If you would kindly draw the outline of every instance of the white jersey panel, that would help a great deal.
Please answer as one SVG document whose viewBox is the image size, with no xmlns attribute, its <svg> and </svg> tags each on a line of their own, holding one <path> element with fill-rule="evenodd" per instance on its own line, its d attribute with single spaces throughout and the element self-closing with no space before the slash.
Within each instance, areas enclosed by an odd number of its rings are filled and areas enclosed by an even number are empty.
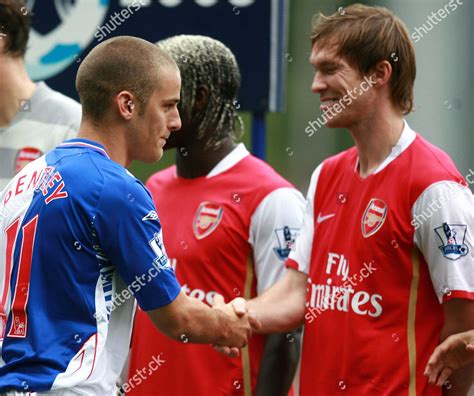
<svg viewBox="0 0 474 396">
<path fill-rule="evenodd" d="M 444 181 L 433 184 L 422 193 L 413 206 L 412 211 L 413 219 L 412 224 L 415 228 L 414 241 L 423 254 L 428 265 L 434 288 L 440 302 L 449 297 L 467 297 L 474 298 L 474 199 L 470 189 L 456 182 Z"/>
<path fill-rule="evenodd" d="M 103 287 L 99 281 L 96 288 L 97 322 L 98 333 L 83 348 L 70 363 L 66 372 L 59 374 L 55 381 L 51 392 L 44 394 L 56 394 L 57 389 L 66 388 L 78 394 L 91 395 L 113 395 L 116 381 L 125 363 L 130 343 L 133 316 L 135 308 L 135 299 L 132 297 L 121 303 L 117 298 L 127 287 L 115 271 L 113 283 L 113 296 L 112 304 L 114 308 L 110 313 L 109 320 L 107 317 L 111 307 L 106 307 Z"/>
<path fill-rule="evenodd" d="M 300 234 L 298 238 L 296 239 L 294 247 L 290 253 L 289 259 L 297 263 L 298 267 L 298 271 L 309 274 L 314 233 L 314 202 L 319 176 L 322 170 L 323 164 L 320 164 L 313 173 L 311 179 L 307 194 L 306 205 Z"/>
<path fill-rule="evenodd" d="M 252 246 L 257 280 L 257 293 L 260 294 L 280 279 L 285 269 L 284 264 L 300 230 L 304 211 L 305 201 L 301 193 L 293 188 L 285 187 L 274 190 L 263 199 L 252 216 L 250 226 L 249 241 Z"/>
</svg>

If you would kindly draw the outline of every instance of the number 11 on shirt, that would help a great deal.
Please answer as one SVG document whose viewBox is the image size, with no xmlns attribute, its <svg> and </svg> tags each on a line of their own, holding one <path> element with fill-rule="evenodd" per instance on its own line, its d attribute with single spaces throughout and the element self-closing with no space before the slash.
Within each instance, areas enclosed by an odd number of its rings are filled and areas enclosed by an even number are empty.
<svg viewBox="0 0 474 396">
<path fill-rule="evenodd" d="M 22 240 L 16 282 L 13 292 L 12 313 L 12 322 L 7 337 L 25 338 L 27 333 L 27 316 L 26 309 L 29 293 L 32 257 L 38 220 L 38 216 L 36 216 L 22 227 Z M 5 269 L 3 291 L 0 308 L 0 318 L 1 322 L 0 337 L 1 341 L 4 337 L 7 319 L 6 312 L 6 301 L 8 297 L 9 286 L 11 281 L 13 257 L 14 249 L 16 245 L 20 222 L 17 218 L 5 229 L 6 239 L 6 264 Z"/>
</svg>

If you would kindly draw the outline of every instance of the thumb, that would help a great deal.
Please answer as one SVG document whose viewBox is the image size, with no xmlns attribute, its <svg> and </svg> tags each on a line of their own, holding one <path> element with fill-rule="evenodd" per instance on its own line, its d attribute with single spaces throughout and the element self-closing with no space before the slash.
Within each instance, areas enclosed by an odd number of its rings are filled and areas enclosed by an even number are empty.
<svg viewBox="0 0 474 396">
<path fill-rule="evenodd" d="M 262 326 L 260 322 L 257 318 L 255 312 L 249 311 L 249 322 L 253 330 L 260 330 Z"/>
<path fill-rule="evenodd" d="M 225 305 L 224 298 L 222 295 L 218 294 L 216 294 L 213 299 L 213 307 L 216 307 Z"/>
<path fill-rule="evenodd" d="M 244 316 L 247 312 L 246 300 L 240 297 L 236 298 L 232 301 L 232 306 L 235 312 L 239 317 Z"/>
</svg>

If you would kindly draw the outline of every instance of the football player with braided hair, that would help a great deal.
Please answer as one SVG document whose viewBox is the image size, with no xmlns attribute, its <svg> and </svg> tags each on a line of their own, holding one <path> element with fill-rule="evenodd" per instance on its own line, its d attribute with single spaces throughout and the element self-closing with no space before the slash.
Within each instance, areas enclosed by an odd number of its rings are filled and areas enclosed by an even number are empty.
<svg viewBox="0 0 474 396">
<path fill-rule="evenodd" d="M 236 140 L 242 135 L 243 124 L 235 106 L 240 82 L 240 72 L 234 55 L 224 44 L 209 37 L 186 35 L 179 35 L 159 42 L 158 46 L 171 55 L 178 65 L 182 77 L 181 100 L 179 106 L 182 128 L 169 137 L 166 148 L 176 147 L 176 165 L 154 174 L 147 183 L 159 212 L 164 229 L 167 252 L 174 263 L 177 276 L 187 294 L 211 305 L 217 292 L 227 300 L 239 296 L 247 298 L 260 294 L 279 279 L 284 271 L 284 263 L 302 220 L 304 200 L 301 194 L 267 164 L 251 155 L 242 143 L 237 144 Z M 288 395 L 298 359 L 298 338 L 295 332 L 253 337 L 238 358 L 226 359 L 208 346 L 187 345 L 186 336 L 181 343 L 161 337 L 144 313 L 139 311 L 135 322 L 129 373 L 129 384 L 135 374 L 151 360 L 153 355 L 160 353 L 165 361 L 156 375 L 152 376 L 131 391 L 131 395 L 270 395 Z"/>
</svg>

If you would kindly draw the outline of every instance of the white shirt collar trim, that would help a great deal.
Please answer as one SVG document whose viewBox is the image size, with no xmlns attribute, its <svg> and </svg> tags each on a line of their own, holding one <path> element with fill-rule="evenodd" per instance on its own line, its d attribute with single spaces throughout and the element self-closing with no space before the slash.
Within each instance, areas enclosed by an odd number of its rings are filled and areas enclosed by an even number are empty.
<svg viewBox="0 0 474 396">
<path fill-rule="evenodd" d="M 250 154 L 243 143 L 239 143 L 236 147 L 215 166 L 209 173 L 205 178 L 210 178 L 220 174 L 226 171 L 234 166 L 239 162 Z"/>
<path fill-rule="evenodd" d="M 404 122 L 404 128 L 397 144 L 392 148 L 392 152 L 389 155 L 376 169 L 372 174 L 375 174 L 380 172 L 385 168 L 393 161 L 411 145 L 416 137 L 416 133 L 411 129 L 405 119 Z M 358 172 L 359 162 L 358 157 L 355 166 L 355 171 Z"/>
<path fill-rule="evenodd" d="M 381 171 L 386 167 L 393 161 L 403 152 L 409 147 L 416 137 L 416 133 L 411 129 L 405 119 L 404 122 L 404 128 L 397 144 L 392 148 L 392 152 L 379 166 L 374 172 L 373 175 Z"/>
</svg>

